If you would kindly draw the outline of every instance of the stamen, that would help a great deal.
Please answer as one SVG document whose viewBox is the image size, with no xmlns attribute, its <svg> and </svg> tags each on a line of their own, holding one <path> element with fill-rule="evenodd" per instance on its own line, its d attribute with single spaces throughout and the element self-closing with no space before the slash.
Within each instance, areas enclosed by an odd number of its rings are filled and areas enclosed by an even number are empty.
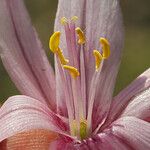
<svg viewBox="0 0 150 150">
<path fill-rule="evenodd" d="M 80 124 L 80 136 L 81 140 L 85 139 L 87 136 L 87 120 L 83 119 L 81 119 Z"/>
<path fill-rule="evenodd" d="M 62 65 L 66 65 L 69 61 L 68 58 L 67 60 L 63 54 L 62 50 L 58 47 L 58 49 L 56 53 L 57 54 Z"/>
<path fill-rule="evenodd" d="M 58 49 L 60 41 L 60 34 L 62 34 L 58 31 L 56 32 L 54 32 L 52 36 L 50 38 L 49 43 L 49 47 L 52 52 L 55 53 L 59 50 Z"/>
<path fill-rule="evenodd" d="M 93 54 L 95 57 L 95 67 L 96 71 L 98 71 L 102 60 L 103 58 L 99 51 L 98 50 L 94 50 L 93 53 Z"/>
<path fill-rule="evenodd" d="M 78 36 L 78 44 L 84 44 L 85 42 L 85 36 L 82 30 L 78 27 L 75 29 Z"/>
<path fill-rule="evenodd" d="M 72 77 L 75 79 L 78 78 L 76 77 L 80 75 L 80 74 L 78 70 L 79 69 L 77 69 L 74 67 L 67 65 L 63 65 L 63 68 L 69 71 Z"/>
<path fill-rule="evenodd" d="M 62 17 L 60 21 L 62 25 L 64 25 L 68 23 L 68 22 L 67 18 L 63 17 Z"/>
<path fill-rule="evenodd" d="M 73 16 L 71 19 L 71 21 L 75 22 L 76 20 L 77 22 L 78 18 L 77 16 Z"/>
<path fill-rule="evenodd" d="M 102 45 L 103 54 L 102 55 L 104 59 L 107 59 L 110 55 L 110 45 L 107 39 L 105 38 L 100 38 L 100 42 Z"/>
</svg>

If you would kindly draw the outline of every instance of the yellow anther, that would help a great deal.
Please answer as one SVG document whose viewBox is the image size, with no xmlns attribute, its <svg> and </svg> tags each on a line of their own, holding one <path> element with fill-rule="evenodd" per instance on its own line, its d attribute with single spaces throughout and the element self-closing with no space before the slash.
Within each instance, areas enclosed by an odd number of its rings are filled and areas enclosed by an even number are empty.
<svg viewBox="0 0 150 150">
<path fill-rule="evenodd" d="M 77 16 L 73 16 L 71 19 L 71 21 L 75 22 L 76 20 L 77 22 L 78 18 Z"/>
<path fill-rule="evenodd" d="M 102 48 L 103 54 L 102 54 L 104 59 L 107 59 L 110 55 L 110 45 L 107 39 L 103 38 L 100 38 L 100 43 L 102 44 Z"/>
<path fill-rule="evenodd" d="M 93 53 L 93 54 L 95 57 L 95 67 L 96 71 L 98 71 L 102 60 L 103 58 L 99 51 L 98 50 L 94 50 Z"/>
<path fill-rule="evenodd" d="M 87 120 L 83 119 L 81 119 L 80 122 L 80 136 L 81 140 L 85 139 L 87 135 Z"/>
<path fill-rule="evenodd" d="M 78 27 L 76 29 L 77 36 L 78 34 L 78 44 L 84 44 L 85 42 L 85 36 L 82 30 Z"/>
<path fill-rule="evenodd" d="M 60 21 L 62 25 L 65 25 L 67 22 L 68 24 L 68 22 L 67 18 L 63 17 L 62 17 Z"/>
<path fill-rule="evenodd" d="M 50 50 L 54 53 L 56 53 L 58 49 L 60 41 L 60 32 L 58 31 L 56 32 L 54 32 L 52 36 L 50 38 L 49 42 L 49 46 Z"/>
<path fill-rule="evenodd" d="M 62 50 L 58 47 L 58 49 L 56 53 L 57 54 L 62 65 L 65 65 L 70 61 L 64 57 Z"/>
<path fill-rule="evenodd" d="M 80 75 L 80 74 L 78 70 L 79 69 L 77 69 L 74 67 L 67 65 L 63 65 L 63 68 L 69 71 L 72 77 L 75 79 L 78 78 L 76 77 Z"/>
<path fill-rule="evenodd" d="M 51 51 L 55 54 L 57 54 L 58 57 L 62 65 L 66 65 L 69 61 L 66 59 L 65 58 L 63 54 L 61 49 L 59 48 L 60 38 L 60 32 L 58 31 L 56 32 L 54 32 L 52 36 L 50 38 L 49 43 L 49 47 Z"/>
</svg>

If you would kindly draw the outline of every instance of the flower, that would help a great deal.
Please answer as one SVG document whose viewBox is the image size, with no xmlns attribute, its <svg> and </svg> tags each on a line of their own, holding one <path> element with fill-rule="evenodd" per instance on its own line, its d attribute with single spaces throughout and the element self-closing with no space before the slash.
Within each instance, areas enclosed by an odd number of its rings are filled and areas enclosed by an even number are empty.
<svg viewBox="0 0 150 150">
<path fill-rule="evenodd" d="M 112 149 L 116 150 L 125 149 L 146 150 L 150 149 L 150 100 L 150 69 L 147 70 L 116 96 L 112 97 L 116 77 L 120 63 L 121 51 L 123 44 L 123 39 L 122 18 L 118 0 L 89 0 L 85 1 L 77 0 L 59 0 L 58 9 L 55 24 L 55 32 L 50 38 L 49 46 L 51 50 L 55 55 L 55 76 L 52 68 L 49 63 L 39 41 L 35 30 L 32 26 L 27 12 L 22 0 L 1 0 L 0 11 L 0 54 L 2 61 L 12 80 L 23 95 L 13 96 L 9 98 L 3 105 L 0 110 L 0 147 L 4 149 L 67 149 Z"/>
</svg>

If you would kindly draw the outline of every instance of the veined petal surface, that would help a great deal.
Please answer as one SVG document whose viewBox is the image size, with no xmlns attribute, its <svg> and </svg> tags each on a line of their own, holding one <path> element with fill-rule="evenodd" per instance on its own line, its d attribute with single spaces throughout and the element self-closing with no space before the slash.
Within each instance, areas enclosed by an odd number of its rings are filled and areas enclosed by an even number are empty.
<svg viewBox="0 0 150 150">
<path fill-rule="evenodd" d="M 123 112 L 121 116 L 121 117 L 126 116 L 133 116 L 149 122 L 150 122 L 150 88 L 148 89 L 145 91 L 144 91 L 134 98 L 132 99 L 134 100 L 131 100 Z"/>
<path fill-rule="evenodd" d="M 109 114 L 107 119 L 105 125 L 109 124 L 119 117 L 120 117 L 123 112 L 128 105 L 129 103 L 129 109 L 131 106 L 131 104 L 141 103 L 143 106 L 147 103 L 147 104 L 149 103 L 148 100 L 149 95 L 148 88 L 149 90 L 150 84 L 150 69 L 148 69 L 138 77 L 128 86 L 124 89 L 115 97 L 114 98 L 111 105 Z M 143 95 L 144 93 L 144 97 L 143 98 L 139 98 Z M 143 109 L 143 110 L 147 107 L 145 107 L 141 109 Z M 143 91 L 145 91 L 148 90 L 146 93 Z M 137 98 L 134 97 L 138 96 L 137 97 Z M 141 93 L 144 92 L 143 94 Z M 137 100 L 138 102 L 135 101 Z M 140 107 L 139 105 L 138 107 Z"/>
<path fill-rule="evenodd" d="M 125 117 L 121 118 L 114 123 L 112 130 L 114 135 L 115 135 L 121 139 L 123 141 L 129 145 L 134 150 L 149 150 L 150 148 L 150 124 L 147 122 L 137 118 L 133 117 Z"/>
<path fill-rule="evenodd" d="M 103 0 L 92 1 L 88 0 L 87 4 L 86 27 L 86 31 L 87 31 L 86 35 L 88 39 L 87 39 L 89 42 L 88 47 L 89 51 L 93 50 L 94 48 L 99 49 L 99 37 L 103 37 L 107 39 L 109 41 L 111 53 L 109 58 L 105 60 L 104 61 L 101 72 L 99 76 L 99 80 L 97 84 L 96 90 L 96 94 L 95 99 L 93 111 L 93 124 L 95 125 L 94 129 L 100 122 L 102 122 L 104 118 L 107 115 L 112 98 L 112 96 L 114 89 L 117 74 L 121 59 L 121 54 L 123 45 L 124 37 L 123 25 L 122 20 L 122 16 L 119 2 L 121 1 L 115 0 L 107 0 L 103 1 Z M 89 73 L 88 81 L 91 81 L 92 73 L 92 68 L 94 67 L 90 67 L 88 75 Z M 89 57 L 91 60 L 92 54 L 92 53 L 91 52 Z M 92 66 L 95 64 L 90 64 L 88 65 Z M 87 85 L 90 86 L 90 83 Z"/>
<path fill-rule="evenodd" d="M 55 80 L 53 71 L 46 57 L 46 55 L 37 36 L 37 34 L 32 26 L 29 16 L 22 0 L 1 0 L 0 11 L 0 21 L 1 19 L 0 28 L 0 41 L 1 57 L 4 65 L 12 79 L 21 93 L 41 100 L 44 99 L 51 108 L 51 109 L 55 110 Z"/>
<path fill-rule="evenodd" d="M 54 113 L 44 104 L 39 101 L 34 99 L 27 96 L 19 95 L 21 96 L 14 96 L 9 98 L 3 105 L 0 110 L 0 141 L 4 140 L 5 139 L 18 133 L 28 131 L 34 129 L 43 129 L 59 133 L 66 134 L 67 134 L 68 130 L 68 123 L 60 118 Z"/>
</svg>

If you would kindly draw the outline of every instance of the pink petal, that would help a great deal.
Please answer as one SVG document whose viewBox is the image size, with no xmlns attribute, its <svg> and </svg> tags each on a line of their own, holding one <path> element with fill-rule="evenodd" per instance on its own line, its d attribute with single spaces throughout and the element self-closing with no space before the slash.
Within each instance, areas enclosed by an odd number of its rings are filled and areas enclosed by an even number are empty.
<svg viewBox="0 0 150 150">
<path fill-rule="evenodd" d="M 125 143 L 121 141 L 118 137 L 116 137 L 110 133 L 109 134 L 110 130 L 108 133 L 101 133 L 92 138 L 90 138 L 82 143 L 80 146 L 81 148 L 79 149 L 83 150 L 81 149 L 85 150 L 84 149 L 100 150 L 102 149 L 103 150 L 131 150 L 129 146 Z"/>
<path fill-rule="evenodd" d="M 21 132 L 27 131 L 33 129 L 43 129 L 52 131 L 57 132 L 62 134 L 66 134 L 67 129 L 68 131 L 67 123 L 66 123 L 52 112 L 53 111 L 50 111 L 48 107 L 39 101 L 29 97 L 20 95 L 21 96 L 14 96 L 9 98 L 3 105 L 0 110 L 0 141 L 1 141 L 11 136 Z"/>
<path fill-rule="evenodd" d="M 55 71 L 56 81 L 56 90 L 57 88 L 56 93 L 57 107 L 57 113 L 58 113 L 63 116 L 67 117 L 67 110 L 66 103 L 65 92 L 63 87 L 64 83 L 62 79 L 62 75 L 61 73 L 62 69 L 60 68 L 58 67 L 62 67 L 58 64 L 59 63 L 55 61 L 55 68 L 59 68 L 60 69 L 56 69 Z"/>
<path fill-rule="evenodd" d="M 149 150 L 150 148 L 150 123 L 147 122 L 134 117 L 123 117 L 115 122 L 112 129 L 114 135 L 115 135 L 121 139 L 121 140 L 130 145 L 132 149 L 137 150 Z"/>
<path fill-rule="evenodd" d="M 147 70 L 136 79 L 127 87 L 123 90 L 116 96 L 112 102 L 111 107 L 108 118 L 107 119 L 106 125 L 110 123 L 120 116 L 125 109 L 129 103 L 130 101 L 134 100 L 134 97 L 138 95 L 140 95 L 141 92 L 149 88 L 150 86 L 150 69 Z M 142 104 L 144 106 L 145 104 L 144 99 L 139 103 Z M 144 108 L 142 108 L 143 110 L 146 109 L 145 111 L 147 110 L 145 106 Z M 143 98 L 138 99 L 140 100 Z M 148 96 L 147 94 L 146 96 Z M 137 107 L 139 107 L 138 105 Z M 136 105 L 136 102 L 135 103 Z"/>
<path fill-rule="evenodd" d="M 150 123 L 150 88 L 145 91 L 139 94 L 137 97 L 133 98 L 133 100 L 131 100 L 123 112 L 123 115 L 122 113 L 121 117 L 126 116 L 133 116 L 139 118 L 143 120 L 149 121 Z"/>
<path fill-rule="evenodd" d="M 25 7 L 23 1 L 17 0 L 2 0 L 0 8 L 1 11 L 0 16 L 1 21 L 0 30 L 0 46 L 2 50 L 1 55 L 3 63 L 11 77 L 14 82 L 19 90 L 24 94 L 36 98 L 41 99 L 41 97 L 45 97 L 44 98 L 54 111 L 55 107 L 55 80 L 53 71 L 47 59 L 44 51 L 39 40 L 35 31 L 32 27 L 32 25 Z M 39 93 L 37 97 L 33 92 Z"/>
<path fill-rule="evenodd" d="M 88 0 L 87 5 L 87 16 L 86 20 L 87 36 L 89 43 L 89 50 L 97 49 L 101 49 L 99 47 L 99 40 L 98 42 L 99 37 L 103 37 L 107 38 L 110 43 L 111 54 L 109 58 L 108 59 L 104 61 L 104 65 L 102 66 L 102 70 L 99 76 L 99 78 L 97 82 L 97 88 L 93 87 L 90 89 L 96 89 L 96 92 L 94 106 L 93 111 L 94 109 L 93 118 L 93 123 L 95 126 L 94 128 L 101 122 L 105 119 L 104 118 L 107 114 L 112 99 L 112 95 L 114 90 L 114 87 L 118 70 L 120 64 L 121 52 L 123 45 L 124 34 L 123 33 L 122 17 L 118 0 L 107 0 L 103 1 L 103 0 L 92 1 Z M 95 62 L 93 60 L 90 68 L 89 69 L 89 73 L 88 81 L 91 81 L 92 73 L 94 66 L 93 66 Z M 93 55 L 91 52 L 90 56 L 90 60 Z M 88 87 L 90 84 L 89 82 Z"/>
<path fill-rule="evenodd" d="M 18 88 L 23 93 L 28 95 L 32 95 L 32 97 L 34 97 L 38 99 L 44 99 L 36 81 L 25 59 L 22 53 L 21 54 L 21 49 L 16 38 L 13 37 L 16 37 L 14 29 L 11 18 L 10 19 L 10 14 L 8 10 L 6 1 L 4 0 L 1 1 L 0 10 L 0 21 L 1 19 L 0 28 L 0 55 L 4 64 L 12 79 L 15 83 Z"/>
<path fill-rule="evenodd" d="M 63 50 L 64 51 L 66 55 L 68 55 L 67 52 L 68 54 L 67 50 L 66 45 L 67 47 L 66 43 L 65 32 L 63 27 L 60 22 L 60 20 L 62 17 L 66 17 L 67 19 L 71 19 L 71 17 L 75 16 L 79 17 L 79 20 L 75 23 L 77 23 L 77 26 L 81 26 L 86 22 L 82 21 L 85 19 L 83 15 L 84 11 L 83 8 L 87 7 L 86 6 L 86 5 L 85 1 L 75 0 L 77 1 L 72 0 L 68 0 L 64 1 L 65 0 L 59 0 L 57 12 L 56 16 L 55 25 L 55 31 L 61 31 L 62 35 L 61 33 L 61 41 L 60 45 Z"/>
<path fill-rule="evenodd" d="M 83 142 L 77 142 L 65 139 L 60 138 L 50 144 L 50 149 L 55 150 L 61 150 L 63 146 L 63 149 L 66 150 L 132 150 L 129 145 L 128 145 L 121 140 L 110 132 L 112 131 L 110 130 L 105 133 L 101 133 L 97 135 L 96 135 L 92 138 L 87 139 L 82 141 Z"/>
<path fill-rule="evenodd" d="M 111 101 L 112 97 L 113 89 L 120 62 L 120 58 L 123 40 L 122 18 L 121 14 L 118 0 L 104 0 L 106 1 L 98 0 L 89 0 L 85 1 L 75 0 L 77 1 L 71 0 L 59 0 L 58 9 L 56 17 L 55 26 L 55 30 L 58 30 L 62 32 L 61 37 L 62 35 L 60 47 L 64 50 L 66 56 L 69 56 L 67 49 L 66 39 L 65 37 L 64 30 L 60 23 L 60 18 L 65 17 L 69 19 L 73 16 L 78 16 L 79 18 L 76 24 L 83 29 L 86 35 L 86 41 L 87 41 L 85 49 L 88 51 L 85 50 L 85 61 L 86 87 L 86 95 L 89 91 L 91 84 L 92 77 L 95 71 L 95 63 L 92 51 L 96 49 L 100 50 L 101 48 L 99 42 L 99 37 L 104 37 L 108 39 L 110 43 L 111 47 L 111 55 L 109 59 L 105 61 L 102 71 L 100 75 L 97 88 L 95 88 L 96 91 L 94 109 L 98 108 L 97 109 L 94 114 L 96 119 L 94 122 L 95 126 L 97 126 L 106 112 L 110 105 L 109 105 Z M 74 57 L 73 52 L 71 57 Z M 81 58 L 77 58 L 78 61 Z M 56 66 L 56 70 L 58 69 Z"/>
<path fill-rule="evenodd" d="M 61 137 L 56 140 L 50 143 L 49 148 L 49 150 L 62 150 L 63 147 L 63 150 L 74 150 L 74 147 L 73 149 L 72 144 L 73 140 L 69 138 Z M 70 146 L 71 143 L 71 148 Z"/>
</svg>

